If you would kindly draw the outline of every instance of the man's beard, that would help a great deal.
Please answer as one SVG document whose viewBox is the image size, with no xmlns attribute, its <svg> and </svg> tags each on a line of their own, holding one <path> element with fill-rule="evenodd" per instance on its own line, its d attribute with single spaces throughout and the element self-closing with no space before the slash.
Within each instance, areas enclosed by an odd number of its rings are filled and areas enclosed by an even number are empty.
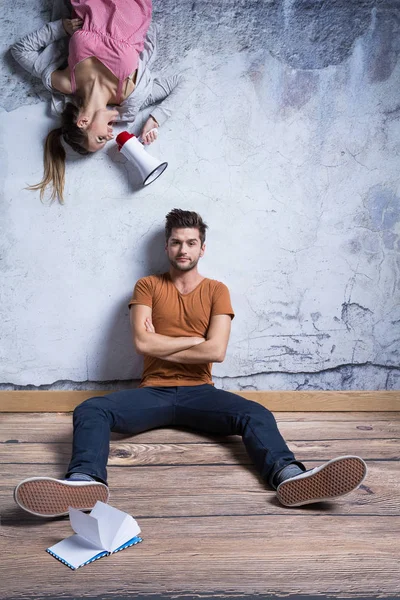
<svg viewBox="0 0 400 600">
<path fill-rule="evenodd" d="M 190 262 L 186 261 L 183 263 L 181 263 L 174 259 L 169 259 L 170 264 L 177 270 L 186 272 L 191 270 L 196 267 L 200 258 L 200 256 Z"/>
</svg>

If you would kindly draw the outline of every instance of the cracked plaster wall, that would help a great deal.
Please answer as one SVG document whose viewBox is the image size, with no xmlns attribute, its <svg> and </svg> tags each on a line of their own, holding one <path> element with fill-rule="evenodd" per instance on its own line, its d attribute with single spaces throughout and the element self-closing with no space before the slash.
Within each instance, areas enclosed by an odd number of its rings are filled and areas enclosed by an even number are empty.
<svg viewBox="0 0 400 600">
<path fill-rule="evenodd" d="M 166 173 L 152 186 L 135 192 L 135 174 L 113 148 L 85 160 L 68 153 L 66 205 L 42 205 L 36 195 L 22 188 L 41 178 L 42 139 L 52 124 L 42 86 L 14 64 L 7 50 L 11 43 L 49 19 L 51 4 L 40 0 L 17 0 L 2 7 L 0 37 L 2 49 L 0 107 L 1 114 L 0 306 L 1 314 L 0 377 L 3 389 L 38 386 L 54 389 L 133 386 L 142 365 L 131 349 L 127 302 L 136 279 L 163 266 L 161 223 L 167 211 L 176 206 L 198 210 L 210 225 L 208 248 L 201 271 L 228 284 L 236 313 L 227 360 L 214 368 L 216 384 L 228 389 L 400 389 L 399 345 L 400 333 L 399 274 L 400 269 L 399 142 L 400 7 L 396 1 L 227 0 L 223 2 L 154 0 L 154 19 L 162 25 L 157 67 L 172 72 L 187 69 L 192 75 L 186 101 L 165 125 L 150 152 L 169 161 Z"/>
</svg>

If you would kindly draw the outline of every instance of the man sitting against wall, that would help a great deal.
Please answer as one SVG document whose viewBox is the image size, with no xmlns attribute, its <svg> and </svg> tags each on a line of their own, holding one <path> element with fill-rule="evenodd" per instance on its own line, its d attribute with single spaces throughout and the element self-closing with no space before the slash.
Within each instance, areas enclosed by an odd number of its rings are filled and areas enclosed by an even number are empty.
<svg viewBox="0 0 400 600">
<path fill-rule="evenodd" d="M 72 458 L 64 481 L 41 476 L 24 480 L 15 488 L 14 497 L 18 505 L 29 513 L 44 517 L 67 515 L 69 506 L 89 511 L 99 499 L 107 503 L 109 496 L 106 467 L 109 451 L 110 431 L 133 435 L 154 428 L 178 426 L 214 434 L 241 435 L 247 451 L 263 479 L 275 490 L 282 505 L 293 507 L 343 496 L 357 488 L 366 476 L 366 465 L 360 457 L 344 455 L 308 471 L 289 449 L 279 431 L 273 414 L 261 405 L 235 394 L 214 388 L 211 377 L 212 363 L 224 360 L 230 334 L 231 322 L 234 316 L 228 289 L 223 283 L 202 276 L 198 271 L 198 263 L 205 251 L 206 225 L 198 213 L 175 209 L 166 216 L 166 251 L 170 264 L 169 273 L 142 278 L 137 282 L 129 305 L 134 345 L 138 353 L 144 355 L 144 370 L 139 388 L 90 398 L 74 410 L 74 430 Z"/>
</svg>

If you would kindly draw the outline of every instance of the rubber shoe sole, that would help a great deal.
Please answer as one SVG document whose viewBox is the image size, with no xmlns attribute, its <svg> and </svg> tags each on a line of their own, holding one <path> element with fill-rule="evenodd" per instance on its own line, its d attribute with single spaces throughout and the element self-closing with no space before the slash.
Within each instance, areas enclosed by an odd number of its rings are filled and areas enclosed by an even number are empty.
<svg viewBox="0 0 400 600">
<path fill-rule="evenodd" d="M 289 479 L 281 483 L 277 489 L 277 496 L 282 505 L 291 507 L 295 507 L 316 502 L 327 501 L 347 494 L 358 488 L 365 478 L 367 471 L 366 463 L 361 458 L 354 456 L 343 456 L 332 460 L 322 465 L 295 477 Z"/>
<path fill-rule="evenodd" d="M 98 482 L 76 481 L 66 481 L 43 477 L 37 477 L 24 480 L 18 484 L 14 491 L 14 499 L 18 506 L 29 513 L 37 516 L 49 518 L 61 516 L 69 514 L 68 507 L 72 507 L 83 510 L 91 510 L 98 500 L 107 503 L 109 499 L 109 492 L 108 488 L 105 484 Z"/>
</svg>

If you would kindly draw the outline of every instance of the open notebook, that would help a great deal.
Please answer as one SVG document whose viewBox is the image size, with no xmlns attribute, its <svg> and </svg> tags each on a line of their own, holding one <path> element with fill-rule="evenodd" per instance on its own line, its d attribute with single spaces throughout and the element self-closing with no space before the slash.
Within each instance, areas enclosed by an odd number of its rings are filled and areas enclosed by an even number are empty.
<svg viewBox="0 0 400 600">
<path fill-rule="evenodd" d="M 140 527 L 134 518 L 128 514 L 102 502 L 98 501 L 89 515 L 79 510 L 69 507 L 69 513 L 71 526 L 76 533 L 71 536 L 47 549 L 46 551 L 72 569 L 76 569 L 98 559 L 129 547 L 142 541 L 138 534 L 140 533 Z"/>
</svg>

